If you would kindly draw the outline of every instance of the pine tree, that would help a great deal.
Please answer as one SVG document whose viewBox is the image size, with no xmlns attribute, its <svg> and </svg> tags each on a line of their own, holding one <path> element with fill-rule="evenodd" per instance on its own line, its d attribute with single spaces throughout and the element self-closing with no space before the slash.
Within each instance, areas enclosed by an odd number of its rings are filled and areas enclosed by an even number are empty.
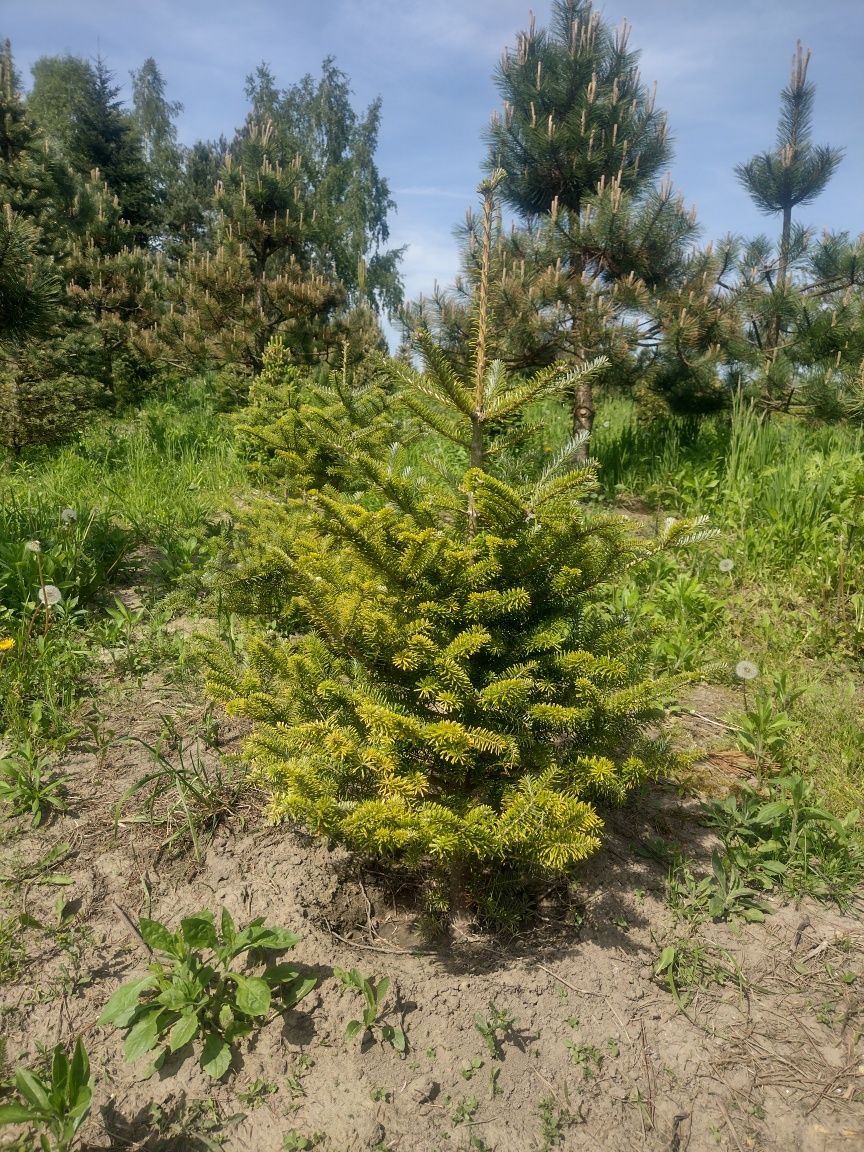
<svg viewBox="0 0 864 1152">
<path fill-rule="evenodd" d="M 781 231 L 777 243 L 762 235 L 739 247 L 738 278 L 735 295 L 751 344 L 748 357 L 760 402 L 768 407 L 802 411 L 833 418 L 859 410 L 862 403 L 860 372 L 862 352 L 859 292 L 864 283 L 861 240 L 853 243 L 847 234 L 815 236 L 812 230 L 793 220 L 795 209 L 813 202 L 822 193 L 842 160 L 843 149 L 811 143 L 815 85 L 806 78 L 811 55 L 798 41 L 793 59 L 789 83 L 782 93 L 776 147 L 735 168 L 739 180 L 761 212 L 781 217 Z"/>
<path fill-rule="evenodd" d="M 313 257 L 318 224 L 298 158 L 286 168 L 272 159 L 273 126 L 252 124 L 225 158 L 213 201 L 218 217 L 214 248 L 193 245 L 178 274 L 175 290 L 178 304 L 160 324 L 160 334 L 168 347 L 168 361 L 203 368 L 214 362 L 235 366 L 249 373 L 260 371 L 266 346 L 275 335 L 283 335 L 300 362 L 313 362 L 321 356 L 328 322 L 344 299 L 341 286 L 315 269 Z"/>
<path fill-rule="evenodd" d="M 60 294 L 60 281 L 52 264 L 38 253 L 39 239 L 36 229 L 23 218 L 13 213 L 8 203 L 3 205 L 0 217 L 0 350 L 6 345 L 19 342 L 49 330 L 58 310 Z"/>
<path fill-rule="evenodd" d="M 811 55 L 798 41 L 793 59 L 789 84 L 781 94 L 781 109 L 775 150 L 755 155 L 748 163 L 736 167 L 736 175 L 760 210 L 768 215 L 781 214 L 782 225 L 777 266 L 777 290 L 782 293 L 787 284 L 792 256 L 792 215 L 795 208 L 812 202 L 824 190 L 842 159 L 843 150 L 829 146 L 814 146 L 811 142 L 812 113 L 815 96 L 815 85 L 807 80 L 807 71 Z"/>
<path fill-rule="evenodd" d="M 597 802 L 619 799 L 664 762 L 665 744 L 646 735 L 646 725 L 661 717 L 666 686 L 649 675 L 638 633 L 609 607 L 609 586 L 655 546 L 636 536 L 623 518 L 592 512 L 585 499 L 595 488 L 594 466 L 577 464 L 579 437 L 543 468 L 515 476 L 511 449 L 526 407 L 600 371 L 599 362 L 565 370 L 555 365 L 526 380 L 510 377 L 500 361 L 489 361 L 488 277 L 496 174 L 484 187 L 483 266 L 476 306 L 473 359 L 467 372 L 424 336 L 425 370 L 397 361 L 388 368 L 398 389 L 390 408 L 403 406 L 427 433 L 424 440 L 383 460 L 354 447 L 349 469 L 366 477 L 363 491 L 310 490 L 288 503 L 267 500 L 243 529 L 261 558 L 256 576 L 241 566 L 234 580 L 267 586 L 282 612 L 252 634 L 240 669 L 228 654 L 212 657 L 211 689 L 235 712 L 254 721 L 245 749 L 257 780 L 270 792 L 272 817 L 294 819 L 366 852 L 406 861 L 446 885 L 453 913 L 463 908 L 467 888 L 480 886 L 489 867 L 512 866 L 524 873 L 562 871 L 597 848 L 602 828 Z M 669 538 L 688 536 L 687 526 L 678 526 Z"/>
<path fill-rule="evenodd" d="M 536 352 L 578 361 L 602 353 L 612 355 L 619 385 L 644 380 L 651 360 L 658 356 L 665 318 L 673 312 L 663 294 L 679 292 L 687 280 L 689 252 L 697 233 L 695 220 L 667 181 L 658 184 L 658 176 L 672 155 L 666 120 L 639 75 L 638 53 L 630 49 L 627 24 L 612 33 L 588 0 L 555 0 L 550 30 L 530 28 L 519 35 L 515 51 L 505 51 L 496 79 L 505 103 L 503 114 L 492 117 L 487 165 L 507 171 L 502 197 L 527 225 L 525 236 L 517 235 L 506 245 L 510 298 L 502 300 L 502 313 L 517 304 L 524 319 L 516 329 L 530 340 L 521 357 L 528 364 Z M 698 347 L 667 343 L 666 366 L 671 369 L 670 349 L 678 350 L 679 391 L 685 391 L 686 364 L 696 359 L 712 360 L 711 342 L 700 342 L 696 327 L 690 326 Z M 594 415 L 592 384 L 586 378 L 572 398 L 573 431 L 590 431 Z M 685 290 L 691 317 L 699 310 L 712 314 L 720 301 L 715 284 L 707 281 L 697 298 L 692 279 Z M 709 407 L 721 391 L 709 370 Z"/>
</svg>

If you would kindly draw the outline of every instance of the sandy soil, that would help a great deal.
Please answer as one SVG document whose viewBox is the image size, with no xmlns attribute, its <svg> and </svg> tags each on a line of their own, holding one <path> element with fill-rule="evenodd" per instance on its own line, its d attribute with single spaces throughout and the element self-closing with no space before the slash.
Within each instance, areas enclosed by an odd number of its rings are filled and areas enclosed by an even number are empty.
<svg viewBox="0 0 864 1152">
<path fill-rule="evenodd" d="M 606 848 L 583 868 L 569 894 L 549 893 L 535 927 L 507 941 L 466 928 L 446 942 L 425 937 L 410 887 L 364 869 L 347 854 L 290 829 L 263 826 L 254 796 L 242 799 L 195 860 L 187 843 L 178 854 L 162 846 L 166 832 L 135 821 L 142 799 L 127 804 L 114 828 L 116 801 L 154 765 L 140 739 L 160 747 L 166 759 L 197 755 L 211 771 L 238 740 L 230 722 L 207 715 L 193 691 L 152 679 L 121 686 L 107 720 L 119 740 L 98 751 L 77 750 L 62 766 L 70 775 L 70 812 L 35 832 L 23 821 L 6 823 L 0 843 L 0 918 L 26 915 L 21 969 L 0 985 L 0 1018 L 8 1066 L 38 1059 L 40 1048 L 83 1035 L 96 1077 L 93 1113 L 83 1132 L 85 1149 L 195 1150 L 368 1149 L 580 1150 L 850 1152 L 864 1148 L 864 912 L 778 902 L 765 924 L 715 924 L 694 931 L 675 919 L 665 900 L 666 867 L 647 851 L 655 838 L 681 844 L 706 869 L 712 843 L 696 820 L 697 804 L 657 787 L 610 818 Z M 170 1061 L 150 1080 L 122 1058 L 122 1034 L 95 1022 L 117 984 L 144 970 L 148 958 L 128 922 L 144 914 L 174 924 L 186 913 L 225 905 L 239 923 L 259 914 L 302 935 L 292 958 L 318 977 L 318 989 L 294 1011 L 273 1019 L 242 1048 L 230 1076 L 214 1085 L 191 1059 Z M 346 1043 L 343 1033 L 357 1003 L 333 976 L 334 965 L 392 979 L 385 1020 L 403 1026 L 409 1043 L 404 1057 L 376 1039 Z M 653 970 L 662 948 L 671 943 L 688 948 L 701 966 L 701 984 L 682 1010 Z M 510 1019 L 494 1058 L 474 1022 L 497 1011 Z M 719 753 L 715 766 L 735 777 L 747 768 Z M 712 700 L 700 698 L 696 710 L 706 716 Z"/>
</svg>

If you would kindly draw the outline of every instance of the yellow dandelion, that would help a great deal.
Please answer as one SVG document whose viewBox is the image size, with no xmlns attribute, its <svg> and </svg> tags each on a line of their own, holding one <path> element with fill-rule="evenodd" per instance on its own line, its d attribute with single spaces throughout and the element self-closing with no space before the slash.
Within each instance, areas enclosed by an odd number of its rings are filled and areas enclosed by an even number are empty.
<svg viewBox="0 0 864 1152">
<path fill-rule="evenodd" d="M 15 648 L 16 642 L 14 638 L 10 637 L 0 638 L 0 653 L 9 651 Z"/>
</svg>

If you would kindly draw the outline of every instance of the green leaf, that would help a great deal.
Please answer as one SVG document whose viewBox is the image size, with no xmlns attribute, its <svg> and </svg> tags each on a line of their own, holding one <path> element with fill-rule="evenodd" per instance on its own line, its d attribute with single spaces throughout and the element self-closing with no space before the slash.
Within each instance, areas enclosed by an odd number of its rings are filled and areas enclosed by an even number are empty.
<svg viewBox="0 0 864 1152">
<path fill-rule="evenodd" d="M 156 1045 L 159 1034 L 159 1017 L 162 1010 L 151 1010 L 139 1019 L 131 1028 L 126 1038 L 124 1046 L 124 1053 L 127 1061 L 134 1062 L 146 1054 Z"/>
<path fill-rule="evenodd" d="M 13 1101 L 12 1103 L 0 1104 L 0 1126 L 10 1124 L 21 1124 L 37 1121 L 37 1115 L 32 1108 Z"/>
<path fill-rule="evenodd" d="M 195 999 L 194 993 L 183 983 L 178 980 L 175 972 L 175 982 L 164 988 L 156 998 L 155 1002 L 172 1011 L 182 1014 L 194 1003 Z"/>
<path fill-rule="evenodd" d="M 59 1090 L 65 1098 L 69 1077 L 69 1061 L 62 1046 L 58 1044 L 53 1051 L 51 1067 L 51 1083 L 53 1091 L 52 1096 Z"/>
<path fill-rule="evenodd" d="M 789 806 L 788 802 L 778 800 L 764 805 L 756 812 L 752 819 L 754 823 L 761 824 L 772 823 L 782 816 L 786 815 L 789 810 Z"/>
<path fill-rule="evenodd" d="M 308 995 L 316 986 L 317 982 L 316 978 L 311 976 L 302 978 L 291 984 L 284 987 L 281 992 L 281 997 L 284 1008 L 288 1009 L 294 1007 Z"/>
<path fill-rule="evenodd" d="M 80 1089 L 76 1097 L 73 1105 L 68 1114 L 69 1118 L 75 1122 L 74 1126 L 77 1129 L 86 1117 L 89 1112 L 92 1099 L 92 1089 L 88 1084 Z"/>
<path fill-rule="evenodd" d="M 378 983 L 373 992 L 375 1004 L 380 1005 L 383 1001 L 390 987 L 390 981 L 388 977 L 383 977 Z"/>
<path fill-rule="evenodd" d="M 348 1040 L 354 1039 L 361 1030 L 365 1031 L 365 1026 L 361 1021 L 353 1020 L 347 1025 L 345 1035 Z"/>
<path fill-rule="evenodd" d="M 21 1095 L 36 1108 L 47 1112 L 51 1109 L 48 1093 L 42 1081 L 26 1068 L 19 1068 L 15 1074 L 15 1086 Z"/>
<path fill-rule="evenodd" d="M 214 1079 L 221 1079 L 229 1069 L 231 1061 L 231 1052 L 229 1047 L 217 1033 L 209 1033 L 205 1040 L 200 1061 L 200 1065 L 205 1072 Z"/>
<path fill-rule="evenodd" d="M 293 965 L 287 964 L 276 964 L 267 968 L 262 976 L 272 990 L 280 985 L 288 983 L 299 978 L 299 971 Z"/>
<path fill-rule="evenodd" d="M 120 986 L 110 998 L 96 1024 L 103 1025 L 112 1023 L 120 1027 L 125 1027 L 138 1007 L 140 994 L 145 991 L 154 987 L 157 982 L 152 974 Z"/>
<path fill-rule="evenodd" d="M 744 910 L 743 915 L 744 920 L 748 922 L 763 922 L 765 919 L 765 915 L 763 911 L 758 908 L 753 907 Z"/>
<path fill-rule="evenodd" d="M 666 946 L 663 950 L 655 966 L 655 974 L 659 975 L 671 969 L 674 965 L 676 957 L 676 948 L 673 946 Z"/>
<path fill-rule="evenodd" d="M 144 942 L 151 950 L 166 953 L 173 956 L 178 955 L 178 943 L 175 936 L 160 922 L 143 917 L 139 922 L 139 931 Z"/>
<path fill-rule="evenodd" d="M 208 912 L 202 912 L 186 918 L 181 921 L 181 931 L 184 939 L 189 946 L 195 948 L 208 947 L 215 950 L 218 944 L 217 936 L 213 921 L 212 914 Z"/>
<path fill-rule="evenodd" d="M 88 1056 L 80 1037 L 76 1041 L 70 1068 L 68 1081 L 71 1095 L 76 1095 L 80 1089 L 88 1086 L 90 1079 L 90 1069 Z"/>
<path fill-rule="evenodd" d="M 268 1013 L 271 1001 L 271 991 L 264 979 L 256 977 L 240 977 L 237 982 L 236 1006 L 242 1012 L 251 1016 L 263 1016 Z"/>
<path fill-rule="evenodd" d="M 399 1027 L 395 1027 L 391 1028 L 392 1035 L 389 1037 L 391 1045 L 397 1052 L 402 1053 L 406 1052 L 407 1043 L 404 1031 Z"/>
<path fill-rule="evenodd" d="M 255 941 L 255 947 L 278 951 L 292 949 L 300 941 L 301 937 L 286 929 L 276 927 L 265 929 L 263 936 Z"/>
<path fill-rule="evenodd" d="M 231 1028 L 235 1021 L 234 1013 L 231 1005 L 227 1003 L 223 1003 L 220 1008 L 218 1015 L 218 1023 L 223 1032 L 227 1031 Z"/>
<path fill-rule="evenodd" d="M 178 1051 L 190 1042 L 197 1035 L 199 1028 L 198 1017 L 192 1012 L 182 1015 L 172 1028 L 169 1034 L 169 1051 L 173 1053 Z"/>
<path fill-rule="evenodd" d="M 230 914 L 227 909 L 223 907 L 221 915 L 221 933 L 223 938 L 228 945 L 232 944 L 236 935 L 236 930 L 234 922 Z"/>
</svg>

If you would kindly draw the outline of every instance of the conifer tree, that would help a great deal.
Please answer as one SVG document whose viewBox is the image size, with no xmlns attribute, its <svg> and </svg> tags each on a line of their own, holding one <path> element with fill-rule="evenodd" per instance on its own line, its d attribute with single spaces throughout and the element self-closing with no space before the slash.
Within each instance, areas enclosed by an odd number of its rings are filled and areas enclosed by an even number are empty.
<svg viewBox="0 0 864 1152">
<path fill-rule="evenodd" d="M 66 312 L 59 264 L 68 252 L 68 219 L 73 211 L 75 184 L 67 168 L 44 147 L 22 100 L 13 63 L 11 45 L 6 40 L 0 59 L 0 314 L 0 443 L 15 453 L 30 443 L 50 443 L 69 435 L 83 416 L 92 390 L 78 366 L 70 372 L 68 362 L 56 367 Z"/>
<path fill-rule="evenodd" d="M 781 107 L 776 147 L 773 151 L 761 153 L 736 168 L 736 174 L 760 211 L 770 215 L 780 214 L 782 222 L 777 269 L 777 289 L 782 293 L 788 282 L 790 261 L 792 257 L 792 215 L 795 208 L 813 201 L 824 190 L 842 159 L 842 149 L 824 145 L 814 146 L 811 141 L 812 116 L 816 85 L 807 81 L 807 71 L 811 55 L 798 40 L 793 60 L 789 84 L 781 94 Z"/>
<path fill-rule="evenodd" d="M 426 435 L 408 453 L 395 449 L 383 460 L 354 445 L 347 463 L 367 481 L 360 492 L 324 485 L 286 503 L 266 501 L 243 528 L 261 557 L 257 577 L 283 609 L 250 635 L 245 662 L 239 669 L 227 653 L 212 658 L 211 689 L 235 712 L 254 721 L 245 749 L 257 781 L 269 791 L 271 816 L 294 819 L 368 853 L 404 860 L 444 884 L 454 914 L 491 867 L 510 866 L 524 873 L 561 871 L 597 848 L 602 828 L 597 802 L 619 799 L 664 762 L 665 744 L 648 736 L 645 726 L 662 715 L 665 686 L 650 676 L 635 628 L 608 608 L 608 586 L 654 546 L 635 535 L 622 518 L 593 512 L 585 500 L 595 486 L 593 465 L 578 465 L 579 437 L 544 467 L 515 473 L 510 449 L 525 407 L 602 371 L 602 361 L 567 369 L 554 365 L 526 380 L 509 375 L 501 361 L 490 361 L 488 287 L 494 188 L 501 175 L 495 173 L 484 189 L 483 266 L 476 303 L 473 359 L 467 371 L 424 335 L 424 370 L 396 361 L 388 368 L 397 388 L 390 408 L 404 406 Z M 235 578 L 248 589 L 251 573 L 242 566 Z M 669 541 L 688 536 L 684 525 L 671 529 Z"/>
<path fill-rule="evenodd" d="M 495 80 L 504 99 L 503 114 L 494 116 L 488 134 L 488 168 L 500 167 L 507 173 L 502 190 L 504 201 L 522 217 L 526 228 L 505 242 L 501 251 L 511 298 L 502 300 L 502 316 L 516 305 L 522 318 L 515 331 L 529 340 L 522 353 L 523 362 L 536 364 L 553 355 L 577 361 L 602 353 L 613 355 L 619 384 L 643 379 L 659 347 L 663 320 L 672 310 L 662 296 L 684 290 L 691 319 L 699 310 L 707 313 L 704 324 L 688 326 L 698 347 L 681 346 L 680 369 L 699 357 L 711 359 L 711 343 L 699 337 L 718 305 L 717 285 L 706 278 L 697 291 L 687 272 L 688 254 L 697 233 L 695 219 L 669 185 L 657 179 L 672 155 L 666 120 L 639 75 L 638 54 L 630 48 L 627 24 L 612 33 L 589 0 L 555 0 L 550 29 L 537 29 L 533 21 L 518 37 L 515 51 L 505 51 Z M 591 382 L 585 378 L 572 398 L 573 431 L 590 431 L 595 413 Z M 709 371 L 708 393 L 719 391 Z M 477 272 L 469 263 L 469 281 L 476 283 Z"/>
<path fill-rule="evenodd" d="M 34 84 L 28 99 L 28 106 L 39 124 L 67 162 L 85 181 L 96 168 L 119 203 L 121 215 L 135 231 L 136 244 L 145 245 L 158 226 L 156 195 L 152 173 L 145 157 L 143 142 L 132 117 L 118 98 L 120 91 L 106 62 L 100 58 L 93 64 L 71 56 L 39 59 L 33 66 Z"/>
<path fill-rule="evenodd" d="M 862 240 L 852 241 L 847 234 L 814 236 L 814 232 L 794 220 L 795 209 L 813 202 L 825 188 L 842 160 L 843 149 L 811 143 L 815 85 L 806 78 L 812 53 L 797 42 L 789 82 L 782 92 L 776 147 L 735 168 L 740 182 L 762 213 L 781 217 L 780 237 L 776 243 L 763 235 L 739 246 L 737 256 L 738 279 L 734 293 L 751 345 L 746 361 L 754 373 L 759 401 L 766 406 L 836 418 L 860 409 L 862 405 L 860 303 L 860 290 L 864 283 Z"/>
<path fill-rule="evenodd" d="M 250 373 L 261 369 L 265 347 L 274 336 L 283 335 L 300 361 L 310 362 L 319 357 L 328 321 L 344 298 L 341 286 L 314 267 L 314 246 L 318 226 L 314 206 L 310 203 L 299 157 L 286 168 L 272 159 L 273 125 L 252 124 L 224 159 L 213 202 L 218 215 L 214 248 L 194 244 L 179 271 L 175 290 L 178 304 L 160 324 L 160 334 L 169 346 L 168 359 L 178 364 L 205 367 L 214 361 L 236 366 Z"/>
</svg>

